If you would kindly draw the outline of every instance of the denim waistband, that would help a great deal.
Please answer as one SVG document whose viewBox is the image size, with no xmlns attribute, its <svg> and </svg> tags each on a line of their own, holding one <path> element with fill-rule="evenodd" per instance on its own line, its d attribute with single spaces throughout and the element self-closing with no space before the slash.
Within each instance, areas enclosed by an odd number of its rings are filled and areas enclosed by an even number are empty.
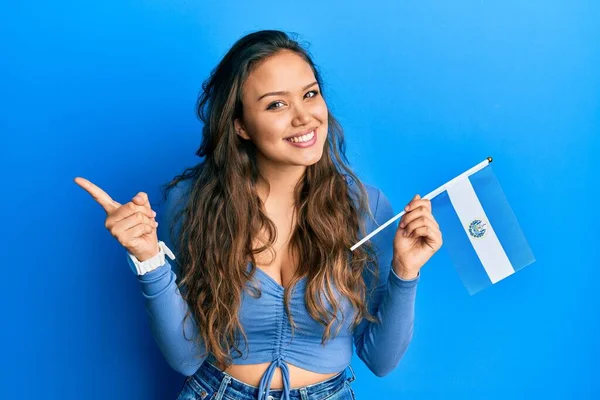
<svg viewBox="0 0 600 400">
<path fill-rule="evenodd" d="M 259 387 L 250 385 L 236 379 L 230 375 L 222 371 L 214 365 L 209 360 L 205 360 L 201 366 L 192 377 L 198 380 L 200 384 L 208 386 L 212 392 L 226 394 L 227 397 L 243 400 L 253 400 L 258 399 L 259 393 Z M 352 376 L 347 377 L 345 373 L 345 369 L 336 375 L 324 381 L 302 387 L 289 389 L 289 396 L 290 400 L 309 400 L 327 397 L 328 393 L 335 393 L 343 387 L 346 381 L 351 382 L 355 380 L 355 376 L 352 368 L 348 366 Z M 264 394 L 264 399 L 258 400 L 284 399 L 288 393 L 285 393 L 283 389 L 271 389 L 269 392 Z"/>
</svg>

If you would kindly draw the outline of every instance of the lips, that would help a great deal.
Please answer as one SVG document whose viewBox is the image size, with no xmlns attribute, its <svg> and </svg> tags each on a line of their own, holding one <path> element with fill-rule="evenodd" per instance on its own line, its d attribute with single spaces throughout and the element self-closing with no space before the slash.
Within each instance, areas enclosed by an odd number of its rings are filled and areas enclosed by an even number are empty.
<svg viewBox="0 0 600 400">
<path fill-rule="evenodd" d="M 313 127 L 315 128 L 312 128 L 303 132 L 289 136 L 283 139 L 284 140 L 290 139 L 296 137 L 300 137 L 304 135 L 312 132 L 317 130 L 317 127 Z"/>
</svg>

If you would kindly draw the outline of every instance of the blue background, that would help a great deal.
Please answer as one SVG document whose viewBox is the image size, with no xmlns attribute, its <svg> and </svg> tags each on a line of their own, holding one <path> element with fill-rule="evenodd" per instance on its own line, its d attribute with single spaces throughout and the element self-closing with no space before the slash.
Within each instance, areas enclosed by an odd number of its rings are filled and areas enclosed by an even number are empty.
<svg viewBox="0 0 600 400">
<path fill-rule="evenodd" d="M 107 190 L 118 202 L 127 202 L 139 191 L 146 191 L 157 204 L 160 185 L 198 161 L 193 154 L 200 142 L 200 125 L 194 114 L 194 103 L 203 79 L 237 38 L 253 30 L 271 28 L 299 32 L 323 71 L 327 101 L 346 129 L 349 158 L 362 179 L 383 189 L 398 211 L 417 193 L 423 195 L 490 155 L 495 158 L 494 169 L 538 262 L 474 296 L 469 296 L 443 249 L 424 267 L 416 304 L 417 317 L 413 342 L 397 369 L 383 379 L 375 377 L 355 358 L 357 398 L 412 399 L 598 398 L 600 394 L 598 330 L 600 323 L 598 240 L 598 151 L 600 147 L 600 5 L 598 1 L 388 1 L 350 2 L 140 1 L 123 0 L 2 2 L 0 20 L 0 114 L 3 229 L 2 306 L 0 398 L 173 399 L 185 378 L 169 369 L 151 337 L 139 285 L 126 264 L 125 252 L 103 227 L 105 212 L 72 179 L 82 175 Z"/>
</svg>

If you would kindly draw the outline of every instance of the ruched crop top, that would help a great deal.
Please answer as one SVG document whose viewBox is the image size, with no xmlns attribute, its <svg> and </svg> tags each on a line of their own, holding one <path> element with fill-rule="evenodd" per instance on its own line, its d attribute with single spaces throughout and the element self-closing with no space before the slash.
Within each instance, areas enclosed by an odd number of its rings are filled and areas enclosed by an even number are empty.
<svg viewBox="0 0 600 400">
<path fill-rule="evenodd" d="M 253 286 L 260 287 L 261 296 L 257 298 L 243 291 L 238 315 L 247 337 L 247 347 L 241 349 L 244 353 L 242 357 L 232 359 L 234 364 L 270 363 L 259 384 L 259 399 L 263 400 L 269 393 L 274 370 L 281 367 L 284 398 L 289 399 L 290 382 L 288 364 L 319 373 L 333 373 L 343 371 L 350 363 L 354 345 L 358 356 L 376 376 L 386 375 L 398 364 L 412 338 L 416 289 L 419 278 L 404 280 L 397 276 L 391 267 L 395 222 L 370 239 L 376 246 L 380 270 L 377 287 L 367 299 L 369 311 L 379 319 L 380 323 L 372 323 L 365 319 L 352 331 L 351 324 L 355 314 L 345 298 L 340 299 L 344 313 L 343 325 L 338 334 L 321 345 L 324 327 L 310 317 L 304 302 L 306 278 L 301 279 L 294 288 L 291 299 L 291 312 L 296 328 L 293 334 L 284 304 L 284 288 L 260 268 L 255 269 Z M 204 348 L 198 348 L 193 340 L 187 340 L 200 334 L 192 316 L 183 323 L 188 306 L 177 288 L 177 263 L 165 259 L 165 263 L 156 269 L 138 277 L 144 298 L 152 334 L 167 362 L 172 368 L 186 376 L 193 375 L 205 359 L 199 356 L 204 353 Z M 177 256 L 177 247 L 170 241 L 169 230 L 178 208 L 185 204 L 185 198 L 191 186 L 190 181 L 181 181 L 168 192 L 159 227 L 159 237 Z M 367 234 L 395 215 L 389 202 L 380 190 L 370 185 L 365 184 L 375 221 L 367 220 Z M 364 278 L 369 288 L 372 284 L 373 276 L 365 271 Z"/>
</svg>

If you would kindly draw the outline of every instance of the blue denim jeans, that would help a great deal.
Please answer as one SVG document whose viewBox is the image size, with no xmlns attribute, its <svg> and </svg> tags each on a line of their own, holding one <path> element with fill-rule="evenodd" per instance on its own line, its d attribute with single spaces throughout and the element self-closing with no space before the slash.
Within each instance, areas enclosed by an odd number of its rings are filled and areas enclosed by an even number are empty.
<svg viewBox="0 0 600 400">
<path fill-rule="evenodd" d="M 220 370 L 216 366 L 205 360 L 195 374 L 186 378 L 184 385 L 176 400 L 256 400 L 259 392 L 257 387 L 241 382 L 230 375 Z M 352 377 L 346 377 L 345 370 L 333 377 L 318 383 L 290 390 L 290 400 L 355 400 L 355 395 L 350 383 L 356 379 L 352 368 L 348 366 Z M 271 389 L 264 400 L 278 400 L 282 398 L 282 390 Z"/>
</svg>

